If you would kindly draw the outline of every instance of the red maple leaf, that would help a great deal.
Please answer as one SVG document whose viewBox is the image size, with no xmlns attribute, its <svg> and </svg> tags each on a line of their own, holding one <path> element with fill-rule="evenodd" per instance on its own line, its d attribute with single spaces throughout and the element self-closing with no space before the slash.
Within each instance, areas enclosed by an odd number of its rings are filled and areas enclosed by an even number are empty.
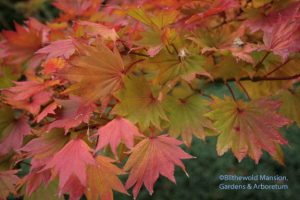
<svg viewBox="0 0 300 200">
<path fill-rule="evenodd" d="M 47 185 L 49 183 L 51 176 L 51 169 L 42 170 L 57 152 L 63 148 L 69 137 L 64 135 L 63 131 L 60 129 L 54 129 L 49 132 L 44 133 L 43 132 L 41 136 L 34 139 L 29 142 L 19 150 L 27 158 L 32 158 L 30 163 L 31 165 L 29 174 L 23 178 L 20 184 L 22 185 L 26 183 L 26 194 L 31 195 L 42 183 Z"/>
<path fill-rule="evenodd" d="M 35 115 L 36 114 L 40 111 L 40 107 L 44 104 L 48 102 L 52 96 L 53 93 L 51 91 L 47 91 L 47 88 L 58 83 L 57 81 L 53 81 L 42 83 L 43 82 L 33 81 L 24 81 L 20 82 L 15 82 L 15 86 L 7 89 L 2 92 L 4 96 L 4 101 L 14 107 L 19 109 L 23 109 L 28 111 Z"/>
<path fill-rule="evenodd" d="M 54 129 L 50 131 L 45 133 L 42 133 L 42 135 L 38 137 L 33 139 L 24 146 L 18 150 L 21 152 L 28 158 L 32 158 L 33 157 L 37 159 L 43 159 L 50 158 L 62 148 L 67 141 L 68 137 L 64 135 L 63 131 L 60 129 Z"/>
<path fill-rule="evenodd" d="M 28 122 L 28 117 L 22 116 L 21 116 L 17 119 L 11 119 L 7 118 L 6 120 L 2 121 L 1 126 L 2 127 L 3 127 L 1 134 L 3 137 L 0 142 L 0 147 L 1 145 L 0 151 L 0 155 L 4 155 L 8 153 L 12 150 L 17 150 L 21 147 L 23 143 L 23 139 L 25 135 L 29 135 L 31 129 Z"/>
<path fill-rule="evenodd" d="M 23 185 L 26 184 L 26 193 L 29 197 L 34 191 L 36 191 L 41 184 L 47 185 L 49 183 L 51 176 L 51 170 L 45 170 L 41 171 L 42 169 L 49 160 L 50 159 L 42 159 L 44 160 L 36 159 L 32 159 L 30 163 L 31 167 L 30 168 L 30 173 L 28 174 L 24 177 L 22 179 L 19 183 L 19 185 Z"/>
<path fill-rule="evenodd" d="M 139 129 L 135 126 L 129 121 L 123 118 L 116 118 L 104 126 L 100 128 L 99 129 L 97 133 L 98 137 L 98 143 L 96 148 L 96 152 L 97 151 L 101 149 L 105 146 L 109 144 L 110 144 L 112 151 L 116 156 L 117 154 L 116 150 L 119 144 L 120 144 L 122 140 L 129 149 L 133 148 L 134 142 L 134 137 L 137 136 L 144 136 L 137 130 Z"/>
<path fill-rule="evenodd" d="M 54 6 L 63 11 L 68 15 L 71 16 L 76 16 L 91 15 L 98 10 L 102 0 L 56 0 L 53 4 Z"/>
<path fill-rule="evenodd" d="M 266 50 L 271 51 L 273 51 L 273 53 L 281 56 L 283 60 L 286 60 L 291 53 L 298 52 L 300 51 L 300 22 L 296 19 L 284 19 L 274 25 L 273 25 L 271 30 L 264 33 L 264 37 L 263 38 Z"/>
<path fill-rule="evenodd" d="M 43 170 L 52 169 L 52 176 L 55 177 L 58 173 L 59 179 L 59 191 L 65 190 L 68 185 L 75 178 L 79 180 L 80 184 L 84 187 L 86 186 L 86 169 L 87 165 L 95 165 L 95 161 L 90 151 L 91 151 L 89 147 L 83 140 L 79 139 L 73 139 L 66 144 L 60 151 L 56 153 L 53 157 L 46 165 Z"/>
<path fill-rule="evenodd" d="M 70 59 L 68 58 L 75 53 L 75 46 L 72 39 L 67 39 L 63 40 L 59 40 L 55 41 L 44 47 L 35 52 L 37 54 L 42 54 L 47 55 L 47 59 L 61 57 L 66 59 Z"/>
<path fill-rule="evenodd" d="M 179 166 L 185 172 L 185 167 L 181 160 L 182 159 L 190 159 L 193 157 L 183 151 L 179 146 L 182 143 L 174 138 L 168 137 L 165 135 L 160 136 L 151 138 L 147 138 L 138 143 L 132 150 L 129 158 L 124 167 L 125 171 L 130 170 L 129 176 L 125 186 L 127 189 L 135 185 L 133 191 L 134 198 L 136 198 L 143 183 L 151 195 L 153 192 L 153 186 L 160 174 L 166 177 L 170 180 L 175 183 L 174 172 L 175 165 Z"/>
<path fill-rule="evenodd" d="M 22 26 L 16 23 L 15 24 L 16 31 L 9 31 L 5 30 L 1 32 L 5 39 L 0 43 L 1 50 L 0 51 L 0 58 L 5 58 L 7 63 L 12 64 L 20 64 L 29 59 L 34 53 L 37 50 L 42 46 L 43 38 L 43 32 L 47 31 L 45 27 L 36 20 L 31 17 L 27 23 L 26 22 L 27 26 Z"/>
<path fill-rule="evenodd" d="M 71 96 L 69 100 L 56 100 L 59 105 L 61 105 L 61 109 L 57 112 L 58 114 L 56 118 L 56 120 L 49 124 L 48 129 L 49 130 L 53 129 L 54 128 L 64 128 L 66 134 L 70 128 L 76 127 L 82 123 L 83 122 L 88 123 L 89 120 L 92 113 L 96 108 L 94 104 L 91 103 L 85 104 L 80 97 L 72 96 Z"/>
<path fill-rule="evenodd" d="M 60 189 L 59 194 L 60 197 L 63 194 L 68 193 L 70 196 L 70 200 L 79 200 L 83 194 L 85 190 L 86 187 L 82 185 L 82 184 L 79 180 L 75 175 L 71 175 L 70 177 L 64 186 Z"/>
<path fill-rule="evenodd" d="M 215 15 L 225 11 L 229 9 L 236 8 L 238 8 L 240 5 L 238 1 L 234 0 L 219 0 L 215 2 L 214 3 L 209 9 L 205 11 L 191 16 L 185 23 L 189 24 L 193 23 L 197 21 L 201 21 L 201 20 L 213 15 Z"/>
<path fill-rule="evenodd" d="M 37 115 L 35 119 L 38 123 L 42 120 L 49 114 L 55 114 L 55 112 L 54 112 L 58 107 L 58 105 L 56 101 L 53 102 L 43 109 L 42 112 L 41 112 Z"/>
<path fill-rule="evenodd" d="M 261 30 L 265 32 L 270 32 L 273 28 L 274 24 L 278 23 L 280 20 L 283 21 L 290 21 L 287 19 L 291 19 L 296 18 L 300 8 L 300 2 L 296 2 L 289 5 L 285 8 L 284 9 L 271 11 L 268 15 L 266 15 L 265 10 L 261 10 L 261 13 L 249 19 L 242 23 L 246 26 L 250 28 L 251 32 L 255 32 L 259 30 Z"/>
</svg>

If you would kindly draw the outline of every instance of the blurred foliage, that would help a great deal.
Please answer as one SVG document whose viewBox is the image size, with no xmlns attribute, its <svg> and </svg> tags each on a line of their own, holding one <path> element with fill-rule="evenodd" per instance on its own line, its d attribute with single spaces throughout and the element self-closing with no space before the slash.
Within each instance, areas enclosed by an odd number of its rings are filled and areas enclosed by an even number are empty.
<svg viewBox="0 0 300 200">
<path fill-rule="evenodd" d="M 54 0 L 0 0 L 0 30 L 5 29 L 13 29 L 13 23 L 16 22 L 21 24 L 29 17 L 33 17 L 37 18 L 43 22 L 49 21 L 50 20 L 54 18 L 58 15 L 58 10 L 50 4 Z"/>
</svg>

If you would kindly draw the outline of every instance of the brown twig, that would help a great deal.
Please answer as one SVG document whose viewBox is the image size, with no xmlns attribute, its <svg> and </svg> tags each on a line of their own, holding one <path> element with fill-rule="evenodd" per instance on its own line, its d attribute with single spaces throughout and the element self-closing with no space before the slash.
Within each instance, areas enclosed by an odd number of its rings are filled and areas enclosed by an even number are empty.
<svg viewBox="0 0 300 200">
<path fill-rule="evenodd" d="M 237 80 L 237 83 L 241 88 L 244 92 L 249 100 L 251 100 L 250 96 L 249 95 L 249 94 L 246 89 L 239 80 L 238 82 Z"/>
<path fill-rule="evenodd" d="M 270 81 L 287 80 L 291 80 L 296 79 L 300 77 L 300 74 L 297 74 L 292 76 L 274 77 L 263 77 L 259 76 L 251 78 L 249 77 L 243 77 L 239 79 L 239 81 L 250 81 L 254 82 L 265 81 Z M 219 78 L 220 79 L 216 79 L 212 80 L 208 79 L 208 82 L 219 83 L 230 82 L 238 80 L 236 78 L 225 79 Z M 202 79 L 207 79 L 207 77 L 205 76 L 200 75 L 196 75 L 197 78 Z"/>
<path fill-rule="evenodd" d="M 150 56 L 142 53 L 131 51 L 129 51 L 129 54 L 141 56 L 146 57 L 150 57 Z"/>
<path fill-rule="evenodd" d="M 286 61 L 271 71 L 269 72 L 265 75 L 264 76 L 264 77 L 268 77 L 269 76 L 281 68 L 287 64 L 290 60 L 288 60 Z"/>
<path fill-rule="evenodd" d="M 225 84 L 231 94 L 231 95 L 235 102 L 237 101 L 237 100 L 232 89 L 228 83 L 226 81 Z"/>
<path fill-rule="evenodd" d="M 267 52 L 264 56 L 254 67 L 254 68 L 256 72 L 259 70 L 261 64 L 263 63 L 270 53 L 271 52 Z"/>
<path fill-rule="evenodd" d="M 127 74 L 133 67 L 134 66 L 138 63 L 145 61 L 145 59 L 140 59 L 132 63 L 128 66 L 125 68 L 124 74 Z"/>
</svg>

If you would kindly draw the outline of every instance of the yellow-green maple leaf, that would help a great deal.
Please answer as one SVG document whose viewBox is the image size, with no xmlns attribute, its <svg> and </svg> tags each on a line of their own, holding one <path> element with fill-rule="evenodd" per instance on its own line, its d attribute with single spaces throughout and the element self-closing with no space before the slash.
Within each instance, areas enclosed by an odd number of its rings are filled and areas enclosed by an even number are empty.
<svg viewBox="0 0 300 200">
<path fill-rule="evenodd" d="M 214 122 L 214 127 L 220 131 L 217 143 L 217 151 L 219 155 L 222 155 L 231 148 L 236 158 L 240 161 L 248 154 L 257 164 L 262 154 L 263 149 L 273 156 L 276 156 L 277 152 L 276 144 L 286 144 L 288 143 L 281 135 L 278 130 L 281 127 L 289 124 L 289 120 L 281 116 L 276 112 L 280 105 L 280 102 L 266 99 L 262 99 L 249 102 L 245 102 L 240 100 L 236 102 L 232 98 L 226 97 L 224 100 L 216 98 L 211 106 L 213 110 L 207 114 Z"/>
<path fill-rule="evenodd" d="M 294 93 L 293 93 L 289 91 L 285 91 L 280 95 L 279 99 L 282 103 L 282 104 L 279 111 L 282 114 L 286 117 L 296 122 L 299 128 L 300 126 L 300 89 L 299 89 Z"/>
<path fill-rule="evenodd" d="M 144 130 L 152 125 L 153 125 L 160 129 L 161 120 L 167 120 L 167 117 L 163 108 L 160 101 L 158 93 L 154 92 L 150 85 L 145 78 L 141 77 L 129 77 L 124 80 L 125 86 L 122 90 L 118 92 L 117 97 L 120 102 L 114 108 L 113 112 L 119 115 L 124 116 L 132 122 L 134 123 L 138 123 L 141 129 Z"/>
<path fill-rule="evenodd" d="M 167 97 L 164 103 L 164 107 L 167 112 L 167 115 L 169 119 L 168 123 L 170 124 L 168 133 L 173 137 L 177 137 L 181 135 L 182 139 L 187 146 L 191 145 L 193 135 L 199 138 L 204 139 L 206 134 L 207 129 L 213 129 L 212 123 L 208 118 L 204 116 L 209 110 L 208 105 L 208 101 L 202 96 L 189 89 L 189 86 L 183 85 L 176 88 L 171 95 Z"/>
<path fill-rule="evenodd" d="M 178 77 L 184 78 L 194 74 L 200 74 L 204 75 L 209 76 L 203 67 L 205 60 L 203 56 L 192 53 L 188 50 L 184 48 L 179 49 L 178 56 L 176 53 L 172 54 L 165 50 L 162 51 L 152 59 L 150 61 L 149 67 L 153 69 L 158 72 L 156 79 L 158 83 L 163 84 L 174 79 Z"/>
</svg>

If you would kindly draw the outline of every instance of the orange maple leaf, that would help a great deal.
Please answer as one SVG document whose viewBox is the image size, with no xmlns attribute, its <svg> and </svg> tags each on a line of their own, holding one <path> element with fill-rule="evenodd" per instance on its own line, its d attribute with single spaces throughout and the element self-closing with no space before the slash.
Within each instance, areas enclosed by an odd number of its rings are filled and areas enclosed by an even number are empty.
<svg viewBox="0 0 300 200">
<path fill-rule="evenodd" d="M 118 89 L 119 89 L 123 80 L 123 76 L 125 72 L 124 64 L 120 55 L 118 50 L 112 51 L 102 43 L 98 43 L 96 47 L 88 45 L 78 41 L 74 41 L 74 43 L 77 48 L 79 52 L 79 55 L 72 58 L 70 62 L 73 65 L 68 68 L 62 70 L 59 74 L 64 78 L 68 80 L 74 84 L 64 92 L 72 92 L 78 95 L 84 97 L 88 101 L 93 101 L 97 99 L 103 101 Z"/>
<path fill-rule="evenodd" d="M 123 170 L 112 164 L 114 160 L 107 157 L 101 156 L 97 156 L 96 159 L 96 165 L 92 165 L 88 167 L 87 172 L 87 189 L 86 193 L 87 197 L 88 200 L 98 200 L 99 195 L 101 200 L 113 200 L 113 190 L 126 194 L 128 194 L 122 183 L 117 176 L 118 175 L 122 175 L 126 173 Z"/>
<path fill-rule="evenodd" d="M 182 159 L 189 159 L 194 158 L 182 150 L 179 146 L 181 142 L 173 138 L 169 137 L 165 135 L 161 135 L 156 137 L 147 138 L 138 143 L 132 150 L 129 158 L 124 167 L 126 171 L 131 170 L 127 181 L 125 185 L 126 189 L 130 188 L 135 184 L 133 191 L 134 198 L 136 198 L 141 188 L 143 183 L 151 195 L 153 192 L 153 186 L 160 174 L 166 177 L 171 181 L 175 183 L 174 171 L 175 165 L 179 166 L 186 173 L 185 167 L 181 160 Z"/>
<path fill-rule="evenodd" d="M 19 180 L 18 176 L 15 174 L 19 171 L 17 170 L 10 170 L 6 171 L 0 171 L 0 199 L 6 199 L 10 193 L 17 194 L 16 185 Z"/>
</svg>

